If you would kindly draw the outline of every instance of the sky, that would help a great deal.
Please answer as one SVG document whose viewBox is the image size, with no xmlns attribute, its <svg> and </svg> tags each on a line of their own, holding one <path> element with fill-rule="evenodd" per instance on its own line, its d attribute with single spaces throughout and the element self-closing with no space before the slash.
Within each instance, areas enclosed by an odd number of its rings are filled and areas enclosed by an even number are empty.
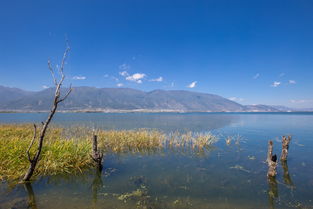
<svg viewBox="0 0 313 209">
<path fill-rule="evenodd" d="M 15 0 L 6 1 L 2 0 L 0 10 L 0 85 L 34 91 L 38 91 L 54 85 L 47 64 L 49 58 L 56 68 L 60 62 L 68 39 L 71 50 L 64 69 L 66 77 L 65 85 L 124 88 L 132 88 L 148 91 L 156 89 L 173 90 L 185 90 L 216 94 L 243 104 L 261 104 L 282 105 L 292 107 L 313 107 L 313 0 L 271 0 L 239 1 L 227 0 L 206 1 L 136 0 L 85 0 L 65 1 L 55 0 L 51 1 Z"/>
</svg>

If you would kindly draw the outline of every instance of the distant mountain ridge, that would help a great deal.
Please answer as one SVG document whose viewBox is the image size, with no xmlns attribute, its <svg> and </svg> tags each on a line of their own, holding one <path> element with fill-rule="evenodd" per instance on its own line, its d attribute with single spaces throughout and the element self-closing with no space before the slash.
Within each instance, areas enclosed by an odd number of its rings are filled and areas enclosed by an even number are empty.
<svg viewBox="0 0 313 209">
<path fill-rule="evenodd" d="M 263 105 L 249 105 L 245 106 L 217 95 L 211 94 L 179 90 L 173 90 L 169 91 L 163 90 L 157 90 L 146 92 L 129 88 L 106 88 L 84 87 L 75 87 L 73 91 L 67 99 L 59 105 L 59 110 L 66 111 L 94 111 L 107 112 L 130 111 L 154 111 L 158 112 L 165 111 L 194 112 L 248 112 L 277 112 L 282 110 L 273 106 Z M 55 89 L 51 88 L 36 92 L 30 92 L 15 88 L 0 86 L 0 111 L 17 111 L 21 112 L 36 111 L 49 111 L 52 101 Z"/>
</svg>

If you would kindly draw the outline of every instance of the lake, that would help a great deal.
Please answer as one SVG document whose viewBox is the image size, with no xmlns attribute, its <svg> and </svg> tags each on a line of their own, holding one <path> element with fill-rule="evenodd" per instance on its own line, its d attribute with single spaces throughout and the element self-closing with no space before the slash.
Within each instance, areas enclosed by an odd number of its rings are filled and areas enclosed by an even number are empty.
<svg viewBox="0 0 313 209">
<path fill-rule="evenodd" d="M 218 137 L 218 142 L 211 148 L 200 154 L 180 153 L 165 150 L 161 153 L 115 154 L 109 154 L 105 156 L 102 173 L 92 170 L 79 175 L 44 176 L 29 185 L 18 185 L 13 187 L 4 182 L 0 183 L 0 208 L 107 208 L 158 208 L 163 209 L 170 208 L 210 208 L 214 209 L 227 208 L 313 208 L 313 113 L 119 113 L 112 114 L 106 113 L 57 113 L 53 121 L 54 125 L 67 127 L 80 126 L 102 129 L 156 129 L 166 133 L 179 132 L 205 133 L 210 132 Z M 278 174 L 275 180 L 269 181 L 266 176 L 267 170 L 266 158 L 268 140 L 274 140 L 274 152 L 280 157 L 281 149 L 281 139 L 282 135 L 292 135 L 287 164 L 279 164 L 277 169 Z M 42 113 L 0 113 L 0 123 L 38 123 L 45 120 L 46 114 Z M 227 144 L 225 139 L 231 137 L 231 143 Z"/>
</svg>

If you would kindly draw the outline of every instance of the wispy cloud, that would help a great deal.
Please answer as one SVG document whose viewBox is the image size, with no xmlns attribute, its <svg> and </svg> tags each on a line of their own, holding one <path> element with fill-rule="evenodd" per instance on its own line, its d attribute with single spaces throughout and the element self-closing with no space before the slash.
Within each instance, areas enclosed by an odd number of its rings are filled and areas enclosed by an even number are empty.
<svg viewBox="0 0 313 209">
<path fill-rule="evenodd" d="M 148 81 L 157 82 L 162 82 L 163 81 L 163 77 L 160 76 L 159 78 L 151 79 Z"/>
<path fill-rule="evenodd" d="M 285 73 L 281 73 L 280 72 L 279 77 L 284 77 L 285 75 Z"/>
<path fill-rule="evenodd" d="M 43 84 L 42 88 L 45 89 L 50 88 L 48 86 L 44 85 Z"/>
<path fill-rule="evenodd" d="M 85 80 L 88 79 L 84 76 L 75 76 L 71 79 L 76 80 Z"/>
<path fill-rule="evenodd" d="M 110 75 L 106 74 L 105 73 L 104 78 L 109 78 L 109 76 Z"/>
<path fill-rule="evenodd" d="M 260 74 L 258 73 L 254 75 L 253 78 L 254 79 L 258 79 L 260 76 Z"/>
<path fill-rule="evenodd" d="M 282 82 L 276 81 L 274 81 L 271 85 L 271 87 L 277 87 L 282 84 L 280 83 Z"/>
<path fill-rule="evenodd" d="M 120 75 L 124 77 L 129 76 L 129 73 L 126 71 L 121 71 L 123 72 L 119 72 L 119 76 Z"/>
<path fill-rule="evenodd" d="M 113 76 L 110 78 L 113 79 L 116 83 L 117 81 L 118 83 L 119 79 Z"/>
<path fill-rule="evenodd" d="M 125 64 L 119 65 L 119 69 L 125 71 L 130 69 L 130 65 L 123 63 Z"/>
<path fill-rule="evenodd" d="M 294 80 L 289 80 L 288 83 L 291 84 L 296 84 L 296 81 Z"/>
<path fill-rule="evenodd" d="M 125 85 L 123 83 L 119 83 L 118 82 L 117 87 L 121 87 Z"/>
<path fill-rule="evenodd" d="M 142 79 L 147 76 L 143 73 L 135 73 L 135 74 L 127 76 L 126 79 L 126 80 L 138 83 L 139 84 L 141 84 L 142 83 Z"/>
<path fill-rule="evenodd" d="M 197 81 L 194 81 L 187 86 L 188 88 L 192 88 L 196 87 Z"/>
<path fill-rule="evenodd" d="M 242 98 L 235 97 L 231 97 L 227 99 L 234 101 L 239 102 L 241 102 L 245 100 Z"/>
<path fill-rule="evenodd" d="M 290 102 L 296 104 L 300 104 L 310 102 L 310 100 L 300 99 L 302 100 L 296 100 L 292 99 L 291 101 L 290 99 Z"/>
</svg>

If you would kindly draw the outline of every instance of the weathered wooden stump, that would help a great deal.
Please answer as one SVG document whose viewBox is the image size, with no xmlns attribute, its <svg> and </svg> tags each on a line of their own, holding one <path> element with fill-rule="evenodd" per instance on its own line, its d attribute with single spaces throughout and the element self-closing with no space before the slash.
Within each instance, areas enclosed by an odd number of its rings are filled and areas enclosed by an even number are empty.
<svg viewBox="0 0 313 209">
<path fill-rule="evenodd" d="M 100 172 L 102 169 L 102 162 L 103 154 L 98 150 L 97 135 L 93 135 L 92 142 L 92 154 L 91 156 L 94 161 L 95 162 L 98 169 Z"/>
<path fill-rule="evenodd" d="M 288 154 L 289 144 L 291 140 L 291 136 L 285 137 L 284 135 L 282 138 L 282 148 L 281 159 L 280 157 L 281 161 L 286 161 L 288 156 Z"/>
<path fill-rule="evenodd" d="M 273 153 L 273 142 L 270 140 L 268 144 L 268 153 L 267 157 L 268 169 L 267 176 L 270 177 L 275 177 L 277 174 L 276 167 L 277 169 L 277 158 L 276 153 L 274 156 Z"/>
</svg>

